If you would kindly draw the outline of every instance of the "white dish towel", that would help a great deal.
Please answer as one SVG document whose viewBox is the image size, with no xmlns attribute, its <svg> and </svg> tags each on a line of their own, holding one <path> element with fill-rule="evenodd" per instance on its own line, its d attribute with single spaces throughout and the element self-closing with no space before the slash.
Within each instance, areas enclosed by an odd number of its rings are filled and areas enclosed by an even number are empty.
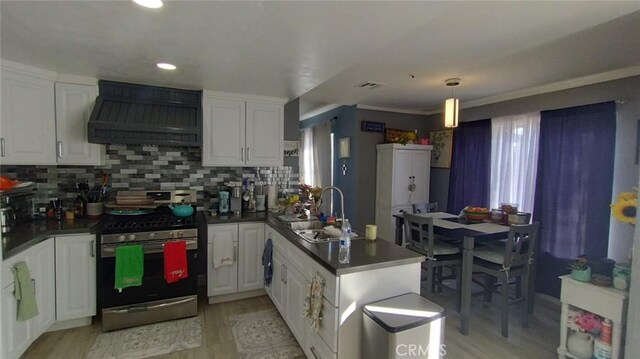
<svg viewBox="0 0 640 359">
<path fill-rule="evenodd" d="M 235 258 L 234 250 L 235 251 L 234 245 L 233 238 L 227 237 L 223 237 L 219 238 L 215 238 L 213 242 L 212 257 L 214 268 L 217 268 L 228 265 L 233 265 Z"/>
</svg>

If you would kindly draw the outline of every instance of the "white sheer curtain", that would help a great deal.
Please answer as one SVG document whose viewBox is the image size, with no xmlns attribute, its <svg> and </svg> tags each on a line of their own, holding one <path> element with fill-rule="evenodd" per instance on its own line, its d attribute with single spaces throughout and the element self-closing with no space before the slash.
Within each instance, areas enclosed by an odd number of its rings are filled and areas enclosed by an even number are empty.
<svg viewBox="0 0 640 359">
<path fill-rule="evenodd" d="M 500 203 L 517 203 L 519 211 L 532 213 L 534 205 L 540 123 L 540 112 L 492 118 L 491 171 L 491 183 L 490 202 L 491 208 L 498 208 Z"/>
<path fill-rule="evenodd" d="M 312 127 L 305 128 L 301 130 L 301 145 L 302 151 L 300 159 L 301 175 L 301 182 L 313 186 L 320 187 L 329 186 L 331 183 L 331 123 L 328 121 Z"/>
</svg>

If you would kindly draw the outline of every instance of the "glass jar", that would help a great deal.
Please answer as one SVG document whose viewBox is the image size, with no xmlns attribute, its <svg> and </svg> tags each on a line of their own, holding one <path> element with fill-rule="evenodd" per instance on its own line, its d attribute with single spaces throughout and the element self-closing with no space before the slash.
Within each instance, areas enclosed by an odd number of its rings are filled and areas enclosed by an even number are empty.
<svg viewBox="0 0 640 359">
<path fill-rule="evenodd" d="M 494 223 L 503 223 L 504 219 L 504 212 L 500 209 L 492 209 L 491 212 L 491 221 Z"/>
<path fill-rule="evenodd" d="M 613 287 L 617 289 L 627 291 L 629 290 L 631 270 L 629 264 L 623 263 L 616 263 L 612 273 L 612 277 Z"/>
</svg>

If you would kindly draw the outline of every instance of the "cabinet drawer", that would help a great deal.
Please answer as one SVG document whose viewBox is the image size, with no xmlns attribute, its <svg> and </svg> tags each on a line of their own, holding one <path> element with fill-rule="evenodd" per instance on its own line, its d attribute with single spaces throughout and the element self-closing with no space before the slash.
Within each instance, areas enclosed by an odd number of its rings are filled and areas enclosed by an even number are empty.
<svg viewBox="0 0 640 359">
<path fill-rule="evenodd" d="M 323 297 L 327 299 L 332 306 L 338 304 L 337 299 L 337 286 L 338 278 L 332 274 L 323 267 L 322 266 L 299 249 L 293 245 L 289 245 L 289 249 L 287 253 L 287 259 L 297 268 L 307 281 L 311 281 L 314 274 L 317 274 L 324 279 L 325 283 L 323 291 Z"/>
<path fill-rule="evenodd" d="M 318 329 L 318 333 L 325 343 L 329 346 L 332 351 L 337 351 L 337 333 L 336 333 L 338 325 L 338 309 L 334 307 L 325 299 L 323 299 L 323 307 L 321 311 L 322 318 Z M 310 330 L 315 331 L 314 328 Z"/>
<path fill-rule="evenodd" d="M 307 343 L 306 350 L 309 359 L 336 359 L 338 355 L 329 348 L 329 347 L 315 331 L 315 330 L 311 328 L 309 324 L 307 324 L 307 331 L 306 335 Z"/>
<path fill-rule="evenodd" d="M 287 239 L 275 230 L 272 230 L 272 239 L 274 248 L 284 255 L 288 254 L 287 253 L 287 249 L 289 244 Z"/>
</svg>

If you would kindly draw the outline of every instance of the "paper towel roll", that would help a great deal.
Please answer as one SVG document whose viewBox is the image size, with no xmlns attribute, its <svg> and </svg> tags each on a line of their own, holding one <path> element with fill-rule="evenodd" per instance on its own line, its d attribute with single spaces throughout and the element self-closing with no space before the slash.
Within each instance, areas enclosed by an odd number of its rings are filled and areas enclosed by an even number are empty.
<svg viewBox="0 0 640 359">
<path fill-rule="evenodd" d="M 275 185 L 269 185 L 268 188 L 267 198 L 268 202 L 268 208 L 271 209 L 277 208 L 277 186 Z"/>
</svg>

